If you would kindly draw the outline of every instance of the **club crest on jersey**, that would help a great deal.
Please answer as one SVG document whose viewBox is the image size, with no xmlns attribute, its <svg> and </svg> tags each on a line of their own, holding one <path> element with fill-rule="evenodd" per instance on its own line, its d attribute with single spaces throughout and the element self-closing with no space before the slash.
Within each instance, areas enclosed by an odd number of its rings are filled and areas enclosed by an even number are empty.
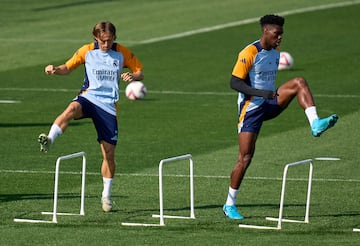
<svg viewBox="0 0 360 246">
<path fill-rule="evenodd" d="M 118 67 L 119 65 L 119 61 L 117 60 L 113 60 L 113 65 L 114 67 Z"/>
</svg>

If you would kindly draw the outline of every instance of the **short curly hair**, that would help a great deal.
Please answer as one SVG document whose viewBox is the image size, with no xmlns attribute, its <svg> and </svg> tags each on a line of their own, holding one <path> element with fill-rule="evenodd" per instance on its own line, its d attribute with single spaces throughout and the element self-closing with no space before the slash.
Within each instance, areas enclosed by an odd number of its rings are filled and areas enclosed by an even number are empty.
<svg viewBox="0 0 360 246">
<path fill-rule="evenodd" d="M 285 19 L 281 16 L 276 15 L 272 14 L 268 14 L 270 15 L 266 15 L 260 18 L 260 24 L 263 28 L 263 26 L 269 24 L 283 26 L 285 22 Z"/>
</svg>

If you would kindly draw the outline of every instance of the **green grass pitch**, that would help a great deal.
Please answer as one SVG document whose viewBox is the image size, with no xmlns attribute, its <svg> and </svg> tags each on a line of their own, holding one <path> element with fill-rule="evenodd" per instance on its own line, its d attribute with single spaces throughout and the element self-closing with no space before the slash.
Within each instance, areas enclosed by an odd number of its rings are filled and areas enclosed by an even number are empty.
<svg viewBox="0 0 360 246">
<path fill-rule="evenodd" d="M 358 14 L 360 10 L 360 1 L 350 1 L 348 6 L 334 6 L 348 2 L 337 0 L 264 1 L 257 3 L 249 0 L 115 1 L 68 0 L 60 1 L 1 1 L 0 16 L 1 29 L 0 104 L 0 245 L 269 245 L 359 245 L 360 234 L 351 230 L 360 227 L 360 177 L 358 152 L 360 91 Z M 275 222 L 265 221 L 266 216 L 276 217 L 278 213 L 282 173 L 285 164 L 314 157 L 339 157 L 341 161 L 314 161 L 314 175 L 309 224 L 294 224 L 284 223 L 282 231 L 262 231 L 238 228 L 239 221 L 230 221 L 221 214 L 229 182 L 229 175 L 237 157 L 236 113 L 236 93 L 229 88 L 229 78 L 238 52 L 246 45 L 259 37 L 260 29 L 257 22 L 224 28 L 161 41 L 147 42 L 152 39 L 259 17 L 268 13 L 286 13 L 285 34 L 281 48 L 291 53 L 295 61 L 293 70 L 278 72 L 277 85 L 295 76 L 304 76 L 308 80 L 313 92 L 320 117 L 336 112 L 340 117 L 338 124 L 319 138 L 313 138 L 305 115 L 295 100 L 280 117 L 263 125 L 254 159 L 241 188 L 237 206 L 246 217 L 241 223 L 257 225 L 275 226 Z M 118 28 L 118 41 L 130 47 L 145 65 L 144 73 L 148 94 L 143 101 L 128 101 L 124 95 L 125 84 L 121 84 L 121 98 L 119 104 L 119 141 L 116 152 L 117 172 L 113 187 L 114 212 L 106 214 L 101 211 L 100 199 L 102 188 L 100 171 L 101 155 L 91 120 L 74 121 L 46 155 L 40 153 L 37 138 L 39 133 L 46 132 L 57 115 L 62 112 L 81 87 L 83 72 L 81 68 L 66 77 L 44 75 L 44 67 L 51 63 L 56 65 L 65 62 L 82 43 L 91 42 L 91 28 L 100 20 L 111 20 Z M 195 179 L 195 220 L 165 219 L 166 227 L 122 227 L 121 222 L 158 223 L 151 215 L 159 212 L 157 165 L 161 159 L 188 153 L 193 155 Z M 87 167 L 85 216 L 58 217 L 58 225 L 14 223 L 13 218 L 52 220 L 50 215 L 40 215 L 40 211 L 52 211 L 55 161 L 57 157 L 80 151 L 87 152 Z M 189 214 L 189 198 L 188 161 L 165 164 L 164 173 L 164 206 L 166 214 L 185 216 Z M 59 186 L 59 212 L 78 212 L 80 201 L 81 160 L 76 159 L 63 162 Z M 305 213 L 307 167 L 299 166 L 289 170 L 289 179 L 285 201 L 284 216 L 293 219 L 302 219 Z M 333 8 L 313 8 L 328 5 L 333 3 Z M 6 99 L 17 103 L 2 103 Z"/>
</svg>

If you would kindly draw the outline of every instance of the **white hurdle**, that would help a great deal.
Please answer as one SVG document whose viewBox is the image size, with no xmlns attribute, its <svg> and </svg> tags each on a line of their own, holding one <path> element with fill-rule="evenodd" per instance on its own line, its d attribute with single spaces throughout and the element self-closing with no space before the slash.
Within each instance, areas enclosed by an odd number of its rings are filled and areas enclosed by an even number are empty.
<svg viewBox="0 0 360 246">
<path fill-rule="evenodd" d="M 193 168 L 193 164 L 192 155 L 190 154 L 185 154 L 187 155 L 183 155 L 165 159 L 161 160 L 159 164 L 159 199 L 160 213 L 159 215 L 155 214 L 151 216 L 158 219 L 159 217 L 159 224 L 134 223 L 131 223 L 123 222 L 122 225 L 127 226 L 165 226 L 164 218 L 187 219 L 195 219 L 194 204 L 194 193 Z M 163 198 L 163 166 L 165 163 L 177 161 L 181 160 L 185 160 L 187 159 L 189 160 L 190 176 L 190 215 L 189 217 L 185 216 L 164 215 Z"/>
<path fill-rule="evenodd" d="M 310 203 L 312 183 L 313 170 L 313 158 L 291 163 L 285 165 L 283 173 L 282 188 L 280 202 L 279 210 L 279 214 L 278 218 L 266 217 L 266 220 L 273 221 L 277 221 L 278 223 L 276 227 L 266 226 L 249 225 L 243 224 L 239 224 L 240 229 L 241 228 L 261 229 L 268 230 L 282 230 L 282 222 L 299 223 L 309 223 Z M 305 215 L 304 220 L 292 220 L 283 218 L 283 210 L 285 197 L 286 185 L 287 174 L 289 168 L 300 165 L 304 165 L 305 164 L 309 164 L 308 184 Z M 340 160 L 339 158 L 329 157 L 318 157 L 314 159 L 314 160 L 323 161 L 336 161 Z"/>
<path fill-rule="evenodd" d="M 275 221 L 279 222 L 278 223 L 276 227 L 264 226 L 249 225 L 243 224 L 239 224 L 240 229 L 241 228 L 261 229 L 270 230 L 281 230 L 282 226 L 282 222 L 303 223 L 309 223 L 310 198 L 311 194 L 312 176 L 313 172 L 313 168 L 312 159 L 305 159 L 307 160 L 297 161 L 299 162 L 290 163 L 285 165 L 283 173 L 282 188 L 280 200 L 279 214 L 279 218 L 267 217 L 266 216 L 266 220 Z M 286 219 L 283 218 L 283 211 L 285 196 L 287 175 L 289 167 L 292 167 L 300 165 L 306 164 L 309 163 L 309 164 L 308 187 L 306 204 L 305 219 L 302 221 Z"/>
<path fill-rule="evenodd" d="M 274 221 L 278 221 L 278 225 L 277 227 L 281 229 L 281 222 L 300 223 L 309 223 L 310 202 L 311 194 L 312 183 L 313 167 L 312 159 L 306 159 L 308 160 L 304 160 L 297 162 L 291 163 L 286 165 L 284 169 L 281 196 L 280 203 L 279 216 L 278 218 L 266 217 L 267 220 Z M 309 163 L 309 167 L 308 186 L 306 204 L 305 216 L 303 221 L 286 219 L 283 218 L 283 209 L 285 196 L 286 182 L 288 168 L 291 167 L 303 164 L 306 164 Z"/>
<path fill-rule="evenodd" d="M 358 228 L 353 228 L 353 232 L 360 232 L 360 229 Z"/>
<path fill-rule="evenodd" d="M 81 215 L 81 216 L 85 215 L 84 202 L 85 204 L 85 187 L 86 165 L 86 156 L 85 152 L 80 152 L 72 154 L 58 157 L 56 163 L 55 175 L 54 194 L 54 198 L 53 211 L 51 212 L 41 212 L 41 214 L 49 215 L 53 215 L 52 219 L 51 221 L 45 220 L 20 219 L 14 219 L 14 222 L 18 222 L 39 223 L 57 223 L 57 215 Z M 76 157 L 82 157 L 82 174 L 81 195 L 81 199 L 80 210 L 79 214 L 71 213 L 59 213 L 57 212 L 58 202 L 58 185 L 59 179 L 60 165 L 61 161 L 70 159 L 74 158 L 78 158 Z"/>
</svg>

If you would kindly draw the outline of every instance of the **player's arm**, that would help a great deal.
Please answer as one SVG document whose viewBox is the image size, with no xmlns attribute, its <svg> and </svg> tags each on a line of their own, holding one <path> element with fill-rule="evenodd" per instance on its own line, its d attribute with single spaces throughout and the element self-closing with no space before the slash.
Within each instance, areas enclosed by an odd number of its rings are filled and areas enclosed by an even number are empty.
<svg viewBox="0 0 360 246">
<path fill-rule="evenodd" d="M 74 53 L 74 54 L 66 63 L 59 66 L 49 65 L 45 67 L 45 73 L 48 74 L 67 75 L 71 73 L 74 69 L 81 65 L 85 63 L 85 58 L 86 54 L 88 51 L 93 49 L 93 43 L 89 44 L 84 45 Z"/>
<path fill-rule="evenodd" d="M 143 67 L 143 66 L 137 57 L 126 47 L 119 44 L 117 44 L 117 51 L 121 52 L 124 56 L 125 60 L 124 63 L 124 67 L 129 69 L 132 72 L 126 72 L 121 74 L 121 79 L 126 82 L 136 81 L 140 81 L 144 79 L 144 75 L 142 71 Z"/>
<path fill-rule="evenodd" d="M 144 79 L 144 75 L 142 71 L 140 70 L 132 73 L 128 72 L 126 72 L 121 74 L 121 79 L 126 82 L 136 81 L 140 81 Z"/>
<path fill-rule="evenodd" d="M 233 75 L 232 74 L 230 81 L 230 87 L 235 90 L 241 93 L 251 96 L 257 96 L 262 97 L 267 99 L 271 99 L 275 97 L 276 94 L 277 93 L 270 90 L 263 90 L 254 88 L 250 86 L 242 79 Z"/>
<path fill-rule="evenodd" d="M 235 90 L 241 93 L 251 96 L 257 96 L 262 97 L 268 99 L 274 98 L 276 92 L 271 91 L 267 90 L 257 89 L 250 86 L 245 80 L 249 73 L 252 68 L 255 58 L 258 53 L 258 48 L 254 45 L 249 45 L 239 53 L 237 61 L 234 67 L 230 81 L 230 87 Z"/>
<path fill-rule="evenodd" d="M 72 70 L 68 69 L 66 65 L 64 64 L 63 64 L 59 66 L 55 66 L 50 64 L 51 65 L 46 66 L 45 69 L 45 73 L 48 74 L 50 74 L 65 75 L 69 74 Z"/>
</svg>

